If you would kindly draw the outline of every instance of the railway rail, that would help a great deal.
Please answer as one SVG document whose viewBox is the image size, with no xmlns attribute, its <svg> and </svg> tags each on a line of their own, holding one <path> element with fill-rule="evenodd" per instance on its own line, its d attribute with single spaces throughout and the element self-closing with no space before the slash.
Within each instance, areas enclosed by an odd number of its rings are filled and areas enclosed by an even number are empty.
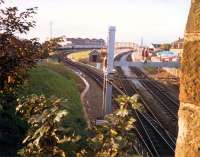
<svg viewBox="0 0 200 157">
<path fill-rule="evenodd" d="M 168 129 L 173 135 L 173 138 L 176 139 L 178 128 L 177 129 L 178 118 L 179 100 L 171 95 L 170 94 L 165 87 L 158 82 L 150 78 L 143 72 L 138 68 L 136 67 L 131 67 L 131 71 L 136 74 L 138 78 L 141 78 L 138 80 L 153 97 L 158 103 L 160 108 L 162 109 L 163 113 L 162 115 L 158 114 L 157 117 L 163 117 L 167 118 L 170 123 L 173 124 L 173 128 L 171 128 L 170 124 L 166 122 L 163 122 Z"/>
<path fill-rule="evenodd" d="M 152 83 L 154 87 L 158 89 L 157 90 L 161 91 L 168 99 L 174 103 L 174 105 L 179 106 L 179 100 L 175 97 L 170 94 L 166 89 L 166 87 L 162 85 L 158 82 L 149 77 L 137 67 L 131 67 L 132 72 L 136 73 L 136 74 L 139 78 L 151 80 Z"/>
<path fill-rule="evenodd" d="M 64 63 L 76 68 L 77 69 L 82 72 L 91 77 L 99 86 L 103 88 L 103 83 L 102 85 L 103 79 L 103 73 L 102 75 L 88 67 L 89 66 L 85 67 L 87 66 L 81 63 L 78 63 L 74 62 L 67 58 L 65 58 Z"/>
<path fill-rule="evenodd" d="M 137 123 L 137 127 L 138 131 L 142 136 L 143 137 L 139 136 L 141 139 L 145 144 L 146 145 L 148 145 L 148 149 L 152 150 L 151 151 L 151 156 L 172 156 L 174 155 L 175 145 L 175 139 L 169 135 L 167 131 L 163 128 L 159 122 L 153 114 L 147 107 L 147 105 L 143 104 L 146 102 L 142 101 L 142 103 L 145 108 L 146 112 L 141 112 L 135 111 L 137 122 L 141 122 L 139 123 Z M 127 95 L 131 96 L 134 94 L 138 92 L 131 82 L 125 79 L 121 80 L 121 85 L 123 90 Z M 117 71 L 118 71 L 120 75 L 124 75 L 123 72 L 120 67 L 117 67 Z"/>
<path fill-rule="evenodd" d="M 155 80 L 146 75 L 142 70 L 137 67 L 128 67 L 132 70 L 130 71 L 135 74 L 134 78 L 126 78 L 121 77 L 124 79 L 133 80 L 133 79 L 138 81 L 152 96 L 157 102 L 156 104 L 158 104 L 155 109 L 150 106 L 153 113 L 155 113 L 157 118 L 160 122 L 170 133 L 173 139 L 176 139 L 178 129 L 177 124 L 178 118 L 179 100 L 170 93 L 166 86 Z M 126 59 L 128 60 L 126 61 L 130 61 L 133 59 L 129 56 L 131 56 L 131 54 L 128 54 Z M 162 110 L 162 114 L 156 111 L 158 110 Z M 142 94 L 140 91 L 139 93 L 142 95 Z M 147 101 L 149 100 L 144 99 Z"/>
<path fill-rule="evenodd" d="M 135 115 L 137 116 L 138 121 L 136 131 L 139 138 L 135 140 L 136 145 L 135 149 L 142 155 L 144 156 L 159 157 L 164 155 L 162 154 L 168 154 L 166 155 L 172 156 L 174 152 L 175 146 L 175 144 L 173 140 L 168 135 L 163 128 L 161 128 L 159 124 L 151 117 L 153 116 L 146 113 L 142 113 L 137 111 L 135 111 Z M 80 63 L 76 63 L 66 58 L 65 63 L 77 68 L 78 69 L 93 79 L 99 86 L 103 88 L 103 74 L 101 74 L 97 72 L 92 68 Z M 124 83 L 125 87 L 123 87 L 123 91 L 122 92 L 119 88 L 114 85 L 114 89 L 115 93 L 121 94 L 124 93 L 128 95 L 132 95 L 135 93 L 133 89 L 129 89 L 131 86 L 126 83 Z M 120 57 L 116 59 L 118 59 L 124 55 L 120 55 Z"/>
<path fill-rule="evenodd" d="M 130 53 L 129 55 L 128 53 L 127 60 L 127 61 L 131 62 L 132 60 L 132 53 Z"/>
<path fill-rule="evenodd" d="M 129 51 L 127 52 L 121 53 L 116 56 L 115 57 L 114 59 L 115 61 L 119 61 L 120 60 L 123 55 L 124 57 L 124 55 L 129 53 L 133 51 Z"/>
</svg>

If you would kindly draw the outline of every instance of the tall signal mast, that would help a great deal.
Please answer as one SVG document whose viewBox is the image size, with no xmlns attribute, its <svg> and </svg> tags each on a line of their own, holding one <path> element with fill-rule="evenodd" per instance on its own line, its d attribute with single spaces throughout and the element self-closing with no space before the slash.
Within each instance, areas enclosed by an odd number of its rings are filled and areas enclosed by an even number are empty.
<svg viewBox="0 0 200 157">
<path fill-rule="evenodd" d="M 50 28 L 50 39 L 52 39 L 53 35 L 53 22 L 51 20 L 49 24 Z"/>
<path fill-rule="evenodd" d="M 144 43 L 143 38 L 144 37 L 141 37 L 141 40 L 140 47 L 143 47 L 143 41 Z"/>
<path fill-rule="evenodd" d="M 105 93 L 104 94 L 103 114 L 104 116 L 111 113 L 112 111 L 112 84 L 109 82 L 112 80 L 113 74 L 113 65 L 114 61 L 115 47 L 115 34 L 116 28 L 114 26 L 110 26 L 112 27 L 109 27 L 108 37 L 107 54 L 107 68 L 105 73 L 104 74 L 105 83 L 104 84 L 104 89 Z"/>
</svg>

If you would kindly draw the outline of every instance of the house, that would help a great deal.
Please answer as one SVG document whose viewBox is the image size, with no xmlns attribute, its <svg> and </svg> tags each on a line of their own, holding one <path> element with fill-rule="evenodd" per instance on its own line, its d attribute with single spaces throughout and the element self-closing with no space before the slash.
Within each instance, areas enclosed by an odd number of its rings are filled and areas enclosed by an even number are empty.
<svg viewBox="0 0 200 157">
<path fill-rule="evenodd" d="M 71 46 L 74 48 L 101 48 L 105 47 L 105 41 L 102 39 L 97 39 L 81 38 L 66 38 L 66 41 L 71 43 Z"/>
<path fill-rule="evenodd" d="M 89 54 L 89 60 L 90 62 L 94 62 L 97 63 L 97 62 L 101 62 L 101 53 L 97 50 L 96 49 L 92 50 Z"/>
<path fill-rule="evenodd" d="M 171 48 L 174 49 L 183 49 L 184 39 L 183 38 L 179 38 L 176 42 L 175 40 L 171 45 Z"/>
<path fill-rule="evenodd" d="M 115 48 L 118 49 L 128 49 L 126 48 L 132 49 L 136 49 L 137 46 L 138 45 L 133 42 L 116 42 L 115 44 Z"/>
<path fill-rule="evenodd" d="M 179 38 L 179 39 L 173 42 L 172 42 L 170 51 L 175 52 L 178 56 L 182 56 L 183 51 L 184 39 L 185 38 Z"/>
</svg>

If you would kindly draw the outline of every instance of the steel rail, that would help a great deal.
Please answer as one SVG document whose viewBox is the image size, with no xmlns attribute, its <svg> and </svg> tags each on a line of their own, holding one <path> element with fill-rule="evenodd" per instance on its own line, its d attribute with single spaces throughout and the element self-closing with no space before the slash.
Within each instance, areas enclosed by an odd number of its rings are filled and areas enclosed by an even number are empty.
<svg viewBox="0 0 200 157">
<path fill-rule="evenodd" d="M 152 123 L 150 124 L 153 128 L 154 126 L 154 128 L 160 137 L 161 137 L 171 150 L 173 152 L 174 152 L 175 146 L 175 144 L 171 137 L 169 136 L 165 130 L 161 131 L 164 133 L 161 134 Z M 141 119 L 138 115 L 137 117 L 137 118 L 140 122 L 142 126 L 145 133 L 146 133 L 147 137 L 149 140 L 154 151 L 154 154 L 157 156 L 159 156 L 159 154 L 154 146 L 154 144 L 151 139 L 151 138 L 148 133 L 148 131 L 147 131 L 145 126 L 143 125 L 144 121 L 143 123 Z M 132 95 L 132 91 L 130 94 L 130 88 L 131 86 L 127 83 L 128 85 L 125 87 L 125 80 L 122 81 L 124 82 L 120 84 L 123 85 L 124 85 L 123 88 L 124 88 L 126 93 L 131 96 Z M 147 119 L 145 115 L 140 112 L 138 112 L 142 115 L 143 115 L 143 118 L 144 116 L 147 121 Z M 163 134 L 167 134 L 165 136 L 165 138 L 161 135 Z M 158 129 L 160 127 L 160 123 L 158 127 L 157 125 Z M 132 89 L 135 90 L 136 93 L 136 88 Z M 168 138 L 168 141 L 165 139 L 166 138 Z M 128 87 L 128 91 L 127 89 L 126 87 Z M 137 116 L 138 114 L 138 113 L 136 114 Z M 148 122 L 150 123 L 149 120 Z M 163 129 L 162 126 L 161 128 Z"/>
<path fill-rule="evenodd" d="M 102 85 L 103 79 L 103 75 L 101 75 L 96 72 L 94 72 L 94 69 L 91 69 L 87 67 L 82 68 L 84 67 L 81 67 L 85 65 L 80 65 L 80 63 L 75 63 L 69 60 L 67 62 L 73 66 L 75 66 L 79 69 L 85 73 L 93 79 L 102 87 L 103 87 Z M 144 138 L 142 141 L 146 148 L 149 152 L 151 155 L 152 157 L 153 155 L 153 154 L 150 150 L 150 149 L 145 142 Z M 152 147 L 154 147 L 154 155 L 155 153 L 158 157 L 159 155 L 154 146 L 153 144 Z M 120 94 L 126 94 L 127 90 L 125 93 L 118 88 L 118 89 L 115 89 L 119 92 L 120 90 Z M 138 131 L 138 134 L 141 138 L 141 133 L 140 135 Z M 149 136 L 149 140 L 151 140 L 150 138 Z M 112 83 L 114 85 L 111 81 L 110 83 Z M 166 139 L 165 141 L 167 142 Z M 144 128 L 145 130 L 145 127 Z"/>
</svg>

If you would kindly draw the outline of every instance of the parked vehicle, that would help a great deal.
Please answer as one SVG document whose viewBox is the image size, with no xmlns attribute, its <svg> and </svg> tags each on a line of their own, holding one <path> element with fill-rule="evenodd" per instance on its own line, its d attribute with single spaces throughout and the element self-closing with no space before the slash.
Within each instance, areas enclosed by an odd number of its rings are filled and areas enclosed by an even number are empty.
<svg viewBox="0 0 200 157">
<path fill-rule="evenodd" d="M 177 61 L 178 57 L 174 52 L 168 51 L 160 51 L 162 52 L 158 52 L 157 55 L 159 58 L 160 56 L 160 61 L 167 62 L 173 61 Z"/>
</svg>

